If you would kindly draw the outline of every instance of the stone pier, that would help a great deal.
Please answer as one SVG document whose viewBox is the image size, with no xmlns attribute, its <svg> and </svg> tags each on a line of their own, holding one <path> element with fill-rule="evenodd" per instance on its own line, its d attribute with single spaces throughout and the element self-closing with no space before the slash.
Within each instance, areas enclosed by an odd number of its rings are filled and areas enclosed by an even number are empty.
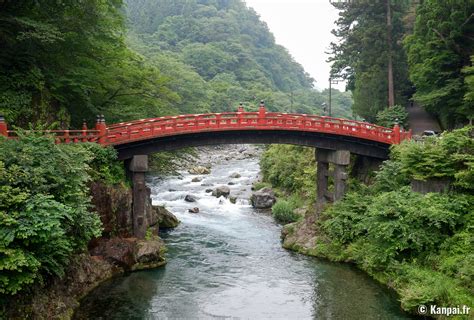
<svg viewBox="0 0 474 320">
<path fill-rule="evenodd" d="M 134 236 L 140 239 L 144 239 L 146 234 L 148 224 L 146 214 L 146 206 L 149 200 L 149 194 L 147 191 L 145 180 L 145 174 L 148 170 L 148 155 L 134 155 L 128 166 L 128 169 L 132 183 L 133 193 L 132 217 L 133 223 L 133 232 Z"/>
<path fill-rule="evenodd" d="M 317 197 L 318 207 L 322 207 L 326 203 L 336 201 L 342 199 L 346 191 L 348 175 L 347 169 L 350 162 L 350 152 L 346 150 L 331 150 L 316 148 L 317 174 Z M 329 169 L 329 164 L 334 164 L 334 169 L 332 173 L 333 183 L 334 188 L 332 192 L 329 191 L 329 178 L 330 174 Z"/>
</svg>

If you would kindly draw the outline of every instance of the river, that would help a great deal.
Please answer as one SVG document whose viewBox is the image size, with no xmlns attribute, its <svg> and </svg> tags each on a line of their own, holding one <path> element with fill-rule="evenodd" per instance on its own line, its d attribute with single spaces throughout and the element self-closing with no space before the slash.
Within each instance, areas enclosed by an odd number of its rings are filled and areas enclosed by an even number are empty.
<svg viewBox="0 0 474 320">
<path fill-rule="evenodd" d="M 82 300 L 81 305 L 75 315 L 77 319 L 305 319 L 410 319 L 400 309 L 396 296 L 352 266 L 332 263 L 290 252 L 281 247 L 280 234 L 281 227 L 268 213 L 258 212 L 250 206 L 247 200 L 251 192 L 251 185 L 259 173 L 258 157 L 252 156 L 254 147 L 241 146 L 232 148 L 206 149 L 201 153 L 203 160 L 213 162 L 211 175 L 204 175 L 202 182 L 190 182 L 194 176 L 182 170 L 180 176 L 158 177 L 148 177 L 154 204 L 164 204 L 166 208 L 176 214 L 182 222 L 176 229 L 159 233 L 168 246 L 168 264 L 163 268 L 137 272 L 112 280 L 102 285 Z M 217 199 L 204 190 L 211 187 L 201 184 L 226 185 L 230 182 L 231 195 L 239 197 L 235 205 L 223 198 Z M 199 198 L 196 203 L 185 202 L 184 198 L 189 193 Z M 199 207 L 200 213 L 196 214 L 188 213 L 190 207 Z M 241 178 L 229 178 L 234 171 L 240 174 Z"/>
</svg>

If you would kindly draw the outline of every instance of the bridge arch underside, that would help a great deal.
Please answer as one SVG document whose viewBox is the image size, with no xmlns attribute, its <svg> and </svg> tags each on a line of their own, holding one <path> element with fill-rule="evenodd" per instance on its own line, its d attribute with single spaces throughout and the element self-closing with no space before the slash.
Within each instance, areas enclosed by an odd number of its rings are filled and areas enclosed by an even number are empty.
<svg viewBox="0 0 474 320">
<path fill-rule="evenodd" d="M 188 147 L 228 144 L 287 144 L 304 146 L 332 150 L 347 150 L 354 154 L 385 160 L 388 159 L 389 149 L 389 144 L 354 137 L 324 133 L 281 130 L 228 130 L 230 131 L 208 132 L 182 134 L 170 136 L 153 138 L 118 145 L 114 146 L 118 152 L 118 159 L 123 160 L 131 158 L 135 155 L 146 155 L 163 151 L 170 151 Z"/>
</svg>

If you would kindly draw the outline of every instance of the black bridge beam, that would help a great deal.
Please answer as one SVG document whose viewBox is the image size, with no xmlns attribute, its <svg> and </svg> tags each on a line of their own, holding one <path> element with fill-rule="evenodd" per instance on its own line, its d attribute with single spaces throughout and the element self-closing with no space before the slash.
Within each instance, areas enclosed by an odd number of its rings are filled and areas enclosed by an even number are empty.
<svg viewBox="0 0 474 320">
<path fill-rule="evenodd" d="M 188 147 L 193 147 L 209 145 L 232 144 L 287 144 L 304 146 L 330 150 L 346 150 L 354 154 L 375 158 L 383 160 L 388 159 L 389 149 L 389 145 L 382 143 L 348 136 L 336 135 L 324 133 L 281 130 L 247 130 L 243 131 L 235 130 L 228 130 L 230 131 L 192 133 L 156 138 L 123 144 L 115 146 L 120 160 L 130 159 L 135 155 L 146 155 L 162 151 L 170 151 Z"/>
</svg>

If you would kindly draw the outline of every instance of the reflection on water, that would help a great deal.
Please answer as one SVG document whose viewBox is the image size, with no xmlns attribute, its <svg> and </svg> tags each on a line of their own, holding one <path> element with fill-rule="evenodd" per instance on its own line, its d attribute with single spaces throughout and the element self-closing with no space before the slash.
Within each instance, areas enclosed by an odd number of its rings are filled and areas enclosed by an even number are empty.
<svg viewBox="0 0 474 320">
<path fill-rule="evenodd" d="M 256 158 L 223 162 L 214 166 L 211 175 L 203 176 L 202 182 L 190 182 L 193 177 L 182 171 L 182 177 L 170 177 L 164 180 L 150 178 L 154 204 L 163 204 L 183 221 L 177 229 L 160 233 L 168 247 L 168 264 L 163 268 L 138 272 L 109 281 L 84 299 L 76 315 L 77 319 L 230 319 L 238 318 L 249 319 L 408 319 L 400 310 L 396 298 L 365 275 L 350 266 L 330 263 L 289 252 L 281 248 L 280 228 L 269 215 L 254 211 L 246 200 L 249 196 L 251 183 L 258 174 L 259 168 Z M 232 195 L 237 195 L 241 200 L 234 204 L 223 198 L 218 199 L 205 192 L 207 187 L 200 184 L 226 185 L 231 181 L 236 184 L 230 186 Z M 197 203 L 188 203 L 184 201 L 185 194 L 194 194 L 198 199 Z M 191 214 L 186 211 L 195 206 L 200 208 L 200 214 Z M 240 172 L 241 178 L 228 178 L 234 172 Z"/>
</svg>

